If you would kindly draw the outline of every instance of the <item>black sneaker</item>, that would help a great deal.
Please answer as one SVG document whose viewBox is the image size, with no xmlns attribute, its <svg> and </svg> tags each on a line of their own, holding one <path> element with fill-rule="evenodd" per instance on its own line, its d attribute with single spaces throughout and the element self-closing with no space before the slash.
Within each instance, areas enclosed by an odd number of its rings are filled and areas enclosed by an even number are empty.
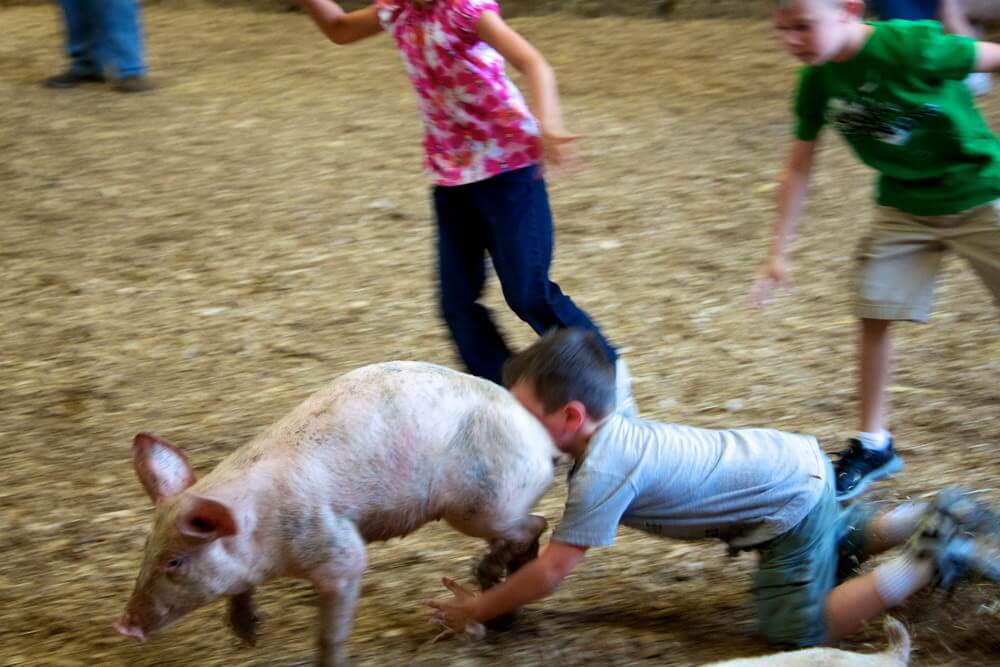
<svg viewBox="0 0 1000 667">
<path fill-rule="evenodd" d="M 100 83 L 105 81 L 103 74 L 92 72 L 80 72 L 72 69 L 46 79 L 41 83 L 45 88 L 62 89 L 73 88 L 85 83 Z"/>
<path fill-rule="evenodd" d="M 123 93 L 135 93 L 146 92 L 152 90 L 153 86 L 149 79 L 143 75 L 137 75 L 135 76 L 128 76 L 119 78 L 114 81 L 112 86 L 115 91 Z"/>
<path fill-rule="evenodd" d="M 891 438 L 888 447 L 882 450 L 865 449 L 857 438 L 850 438 L 848 448 L 839 453 L 839 457 L 835 464 L 837 501 L 845 501 L 854 498 L 864 492 L 872 482 L 899 472 L 903 467 L 903 461 L 896 455 Z"/>
</svg>

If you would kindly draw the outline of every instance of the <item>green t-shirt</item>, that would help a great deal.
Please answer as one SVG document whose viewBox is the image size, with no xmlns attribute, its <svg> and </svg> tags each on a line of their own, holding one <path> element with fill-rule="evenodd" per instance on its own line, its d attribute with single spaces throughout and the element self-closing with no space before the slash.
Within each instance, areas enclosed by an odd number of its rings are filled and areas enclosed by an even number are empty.
<svg viewBox="0 0 1000 667">
<path fill-rule="evenodd" d="M 848 61 L 803 68 L 796 100 L 797 139 L 814 141 L 826 122 L 838 129 L 862 161 L 879 172 L 876 202 L 916 215 L 943 215 L 961 212 L 1000 198 L 1000 143 L 985 123 L 962 81 L 974 69 L 977 43 L 971 38 L 944 34 L 940 24 L 932 21 L 891 21 L 871 23 L 875 30 L 857 55 Z"/>
</svg>

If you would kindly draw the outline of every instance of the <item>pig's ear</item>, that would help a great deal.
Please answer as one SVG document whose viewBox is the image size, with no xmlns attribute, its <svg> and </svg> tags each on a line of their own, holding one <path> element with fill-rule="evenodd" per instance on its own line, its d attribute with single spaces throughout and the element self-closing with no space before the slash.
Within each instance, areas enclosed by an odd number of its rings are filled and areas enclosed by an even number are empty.
<svg viewBox="0 0 1000 667">
<path fill-rule="evenodd" d="M 181 493 L 195 482 L 195 474 L 183 452 L 172 444 L 154 435 L 147 433 L 140 433 L 135 436 L 133 444 L 133 462 L 138 478 L 153 501 L 158 502 Z"/>
<path fill-rule="evenodd" d="M 194 495 L 190 495 L 186 502 L 184 509 L 178 514 L 176 524 L 179 531 L 186 539 L 195 542 L 202 543 L 237 534 L 238 530 L 235 519 L 230 508 L 221 502 L 205 497 Z"/>
</svg>

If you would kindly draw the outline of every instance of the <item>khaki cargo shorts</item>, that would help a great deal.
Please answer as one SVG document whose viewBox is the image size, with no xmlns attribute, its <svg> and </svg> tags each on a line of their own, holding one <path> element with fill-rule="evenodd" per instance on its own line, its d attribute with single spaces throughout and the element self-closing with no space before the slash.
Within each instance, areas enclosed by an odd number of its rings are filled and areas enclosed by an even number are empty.
<svg viewBox="0 0 1000 667">
<path fill-rule="evenodd" d="M 935 216 L 915 216 L 892 208 L 879 206 L 872 226 L 859 245 L 856 257 L 860 266 L 856 274 L 856 314 L 862 319 L 928 321 L 932 308 L 935 284 L 944 252 L 951 251 L 965 259 L 992 293 L 996 303 L 1000 307 L 1000 200 L 955 215 Z"/>
</svg>

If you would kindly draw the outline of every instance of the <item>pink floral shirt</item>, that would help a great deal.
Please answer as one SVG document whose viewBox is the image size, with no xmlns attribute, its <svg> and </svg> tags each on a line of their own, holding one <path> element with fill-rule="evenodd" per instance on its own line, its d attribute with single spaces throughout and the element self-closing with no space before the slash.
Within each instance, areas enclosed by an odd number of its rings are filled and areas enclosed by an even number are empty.
<svg viewBox="0 0 1000 667">
<path fill-rule="evenodd" d="M 417 93 L 425 131 L 425 165 L 438 185 L 453 186 L 481 181 L 505 172 L 535 164 L 541 159 L 540 130 L 522 95 L 505 74 L 503 56 L 477 37 L 476 26 L 484 11 L 500 12 L 495 0 L 436 0 L 419 8 L 410 0 L 377 0 L 379 21 L 399 45 L 406 68 Z"/>
</svg>

